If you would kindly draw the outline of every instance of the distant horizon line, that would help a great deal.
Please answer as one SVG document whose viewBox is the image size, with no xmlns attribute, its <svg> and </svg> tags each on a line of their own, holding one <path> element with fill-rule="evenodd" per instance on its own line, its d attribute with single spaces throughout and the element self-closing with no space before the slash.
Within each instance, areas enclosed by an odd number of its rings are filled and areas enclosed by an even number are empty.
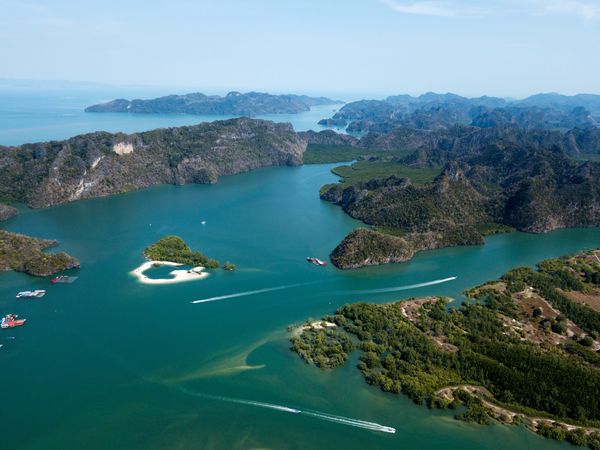
<svg viewBox="0 0 600 450">
<path fill-rule="evenodd" d="M 493 97 L 508 100 L 522 100 L 535 95 L 550 95 L 554 94 L 563 96 L 572 97 L 579 95 L 600 95 L 600 93 L 576 91 L 566 93 L 552 90 L 548 91 L 533 91 L 527 94 L 513 95 L 503 95 L 486 93 L 480 94 L 470 94 L 459 91 L 430 90 L 419 92 L 407 90 L 389 91 L 354 91 L 322 89 L 323 90 L 287 89 L 275 88 L 271 89 L 257 88 L 225 88 L 221 86 L 207 86 L 203 88 L 179 85 L 170 85 L 118 83 L 97 81 L 58 79 L 45 79 L 0 77 L 0 89 L 9 87 L 19 89 L 30 88 L 63 89 L 76 87 L 81 88 L 88 88 L 95 87 L 99 88 L 124 90 L 128 89 L 139 90 L 169 91 L 169 93 L 155 95 L 184 95 L 194 93 L 205 93 L 209 95 L 224 95 L 231 92 L 251 93 L 249 92 L 266 93 L 276 95 L 290 94 L 328 97 L 349 95 L 348 101 L 355 101 L 360 99 L 369 100 L 382 100 L 391 96 L 408 95 L 416 98 L 431 93 L 441 95 L 451 94 L 470 99 L 484 97 Z M 35 86 L 35 85 L 49 84 L 55 86 Z M 3 83 L 15 85 L 13 86 L 3 86 Z M 180 94 L 175 91 L 186 91 Z"/>
</svg>

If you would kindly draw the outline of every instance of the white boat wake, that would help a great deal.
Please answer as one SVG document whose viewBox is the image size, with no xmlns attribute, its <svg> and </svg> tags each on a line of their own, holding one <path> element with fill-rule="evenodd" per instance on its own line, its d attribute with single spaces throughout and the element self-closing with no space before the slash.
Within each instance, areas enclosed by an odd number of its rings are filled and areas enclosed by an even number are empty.
<svg viewBox="0 0 600 450">
<path fill-rule="evenodd" d="M 396 432 L 395 428 L 378 424 L 373 422 L 364 421 L 311 410 L 305 410 L 269 403 L 234 398 L 194 392 L 187 389 L 179 389 L 189 395 L 219 401 L 257 407 L 275 410 L 288 413 L 303 415 L 343 425 L 355 427 L 379 432 L 392 433 Z"/>
<path fill-rule="evenodd" d="M 348 418 L 320 412 L 308 410 L 302 410 L 301 414 L 328 421 L 345 425 L 381 432 L 394 434 L 397 430 L 395 428 L 357 419 Z"/>
<path fill-rule="evenodd" d="M 211 302 L 259 294 L 269 292 L 288 289 L 323 282 L 321 281 L 315 281 L 313 282 L 309 282 L 292 284 L 237 293 L 219 296 L 203 299 L 191 301 L 190 303 L 195 304 Z M 371 294 L 393 292 L 408 290 L 445 283 L 457 279 L 455 276 L 442 279 L 410 285 L 395 287 L 367 290 L 343 291 L 333 292 L 332 294 L 344 295 L 353 294 Z"/>
<path fill-rule="evenodd" d="M 317 283 L 320 281 L 315 282 L 310 282 L 293 284 L 261 289 L 231 294 L 213 297 L 205 299 L 196 300 L 189 302 L 194 304 L 211 302 L 234 298 L 253 295 L 269 292 L 287 289 Z"/>
<path fill-rule="evenodd" d="M 369 294 L 382 293 L 402 291 L 440 284 L 455 280 L 458 278 L 455 276 L 442 279 L 410 285 L 395 287 L 367 290 L 353 291 L 349 291 L 341 292 L 344 294 Z"/>
</svg>

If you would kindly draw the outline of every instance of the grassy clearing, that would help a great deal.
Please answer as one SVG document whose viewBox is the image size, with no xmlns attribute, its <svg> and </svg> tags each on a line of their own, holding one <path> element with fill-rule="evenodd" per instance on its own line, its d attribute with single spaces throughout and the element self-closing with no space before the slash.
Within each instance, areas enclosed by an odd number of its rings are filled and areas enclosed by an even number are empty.
<svg viewBox="0 0 600 450">
<path fill-rule="evenodd" d="M 500 234 L 514 232 L 515 230 L 514 228 L 509 226 L 492 222 L 484 223 L 476 225 L 475 228 L 484 236 L 488 236 L 496 234 Z"/>
<path fill-rule="evenodd" d="M 366 155 L 384 158 L 389 157 L 403 157 L 412 153 L 412 151 L 404 150 L 370 150 L 362 148 L 357 148 L 349 146 L 338 145 L 309 144 L 304 154 L 303 164 L 320 164 L 342 162 L 348 162 L 359 158 Z"/>
<path fill-rule="evenodd" d="M 440 168 L 414 168 L 403 165 L 395 161 L 377 160 L 373 161 L 363 160 L 350 165 L 340 166 L 333 169 L 333 173 L 343 178 L 342 183 L 345 185 L 352 185 L 357 183 L 379 178 L 386 178 L 393 175 L 410 179 L 414 185 L 423 185 L 432 181 L 440 173 Z"/>
<path fill-rule="evenodd" d="M 576 156 L 575 159 L 579 161 L 592 161 L 596 162 L 600 161 L 600 154 L 585 154 L 583 153 Z"/>
</svg>

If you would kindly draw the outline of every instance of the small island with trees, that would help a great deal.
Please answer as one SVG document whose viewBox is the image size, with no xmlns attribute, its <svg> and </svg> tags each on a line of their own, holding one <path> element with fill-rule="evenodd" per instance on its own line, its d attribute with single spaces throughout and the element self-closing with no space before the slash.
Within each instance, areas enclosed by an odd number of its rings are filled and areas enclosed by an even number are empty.
<svg viewBox="0 0 600 450">
<path fill-rule="evenodd" d="M 227 261 L 223 264 L 222 268 L 227 271 L 235 271 L 236 269 L 236 265 L 228 261 Z"/>
<path fill-rule="evenodd" d="M 206 256 L 202 253 L 198 251 L 193 251 L 184 241 L 180 236 L 167 236 L 146 248 L 143 256 L 150 260 L 157 261 L 167 261 L 184 265 L 197 266 L 201 266 L 208 269 L 219 268 L 219 262 Z"/>
<path fill-rule="evenodd" d="M 195 251 L 190 248 L 180 236 L 165 236 L 145 249 L 144 256 L 147 260 L 145 263 L 131 272 L 139 281 L 145 284 L 169 284 L 202 279 L 209 275 L 204 269 L 216 269 L 220 267 L 219 262 L 208 257 L 199 251 Z M 170 278 L 150 278 L 145 273 L 149 268 L 165 266 L 179 267 L 175 270 L 169 272 Z M 222 267 L 225 271 L 235 271 L 235 265 L 230 262 L 225 262 Z M 192 266 L 189 269 L 179 268 L 181 266 Z"/>
<path fill-rule="evenodd" d="M 597 399 L 600 388 L 600 251 L 591 251 L 540 262 L 537 269 L 514 268 L 499 279 L 466 291 L 467 298 L 459 307 L 450 307 L 448 297 L 432 297 L 413 299 L 386 304 L 357 303 L 344 306 L 322 320 L 332 323 L 331 327 L 307 326 L 297 330 L 291 338 L 292 349 L 308 363 L 324 369 L 330 369 L 344 364 L 352 351 L 359 350 L 361 354 L 358 367 L 367 382 L 386 392 L 406 395 L 418 404 L 426 404 L 432 408 L 448 408 L 456 410 L 456 419 L 483 424 L 495 421 L 511 424 L 521 424 L 546 437 L 600 449 L 600 404 Z"/>
</svg>

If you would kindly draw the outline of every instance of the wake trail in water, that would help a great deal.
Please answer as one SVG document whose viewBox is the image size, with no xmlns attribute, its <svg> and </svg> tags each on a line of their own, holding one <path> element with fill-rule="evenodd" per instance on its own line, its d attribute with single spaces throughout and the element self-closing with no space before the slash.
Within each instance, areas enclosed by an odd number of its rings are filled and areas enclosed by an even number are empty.
<svg viewBox="0 0 600 450">
<path fill-rule="evenodd" d="M 446 283 L 457 279 L 455 275 L 454 277 L 450 277 L 416 284 L 401 286 L 397 287 L 385 288 L 368 290 L 352 291 L 347 291 L 341 293 L 343 294 L 370 294 L 381 293 L 394 292 L 414 289 L 429 286 Z"/>
<path fill-rule="evenodd" d="M 213 297 L 205 299 L 191 301 L 190 303 L 194 304 L 211 302 L 234 298 L 254 295 L 262 293 L 288 289 L 318 283 L 322 281 L 316 281 L 314 282 L 299 283 L 293 284 L 280 286 L 261 289 L 231 294 Z"/>
<path fill-rule="evenodd" d="M 395 428 L 357 419 L 355 419 L 309 410 L 302 410 L 300 413 L 305 415 L 324 420 L 344 425 L 356 427 L 381 432 L 390 433 L 392 434 L 396 432 Z"/>
<path fill-rule="evenodd" d="M 349 418 L 312 410 L 305 410 L 269 403 L 207 394 L 194 392 L 187 389 L 178 389 L 182 392 L 186 394 L 207 399 L 268 409 L 294 414 L 303 415 L 343 425 L 355 427 L 375 431 L 395 434 L 396 429 L 392 427 L 382 425 L 372 422 Z"/>
</svg>

